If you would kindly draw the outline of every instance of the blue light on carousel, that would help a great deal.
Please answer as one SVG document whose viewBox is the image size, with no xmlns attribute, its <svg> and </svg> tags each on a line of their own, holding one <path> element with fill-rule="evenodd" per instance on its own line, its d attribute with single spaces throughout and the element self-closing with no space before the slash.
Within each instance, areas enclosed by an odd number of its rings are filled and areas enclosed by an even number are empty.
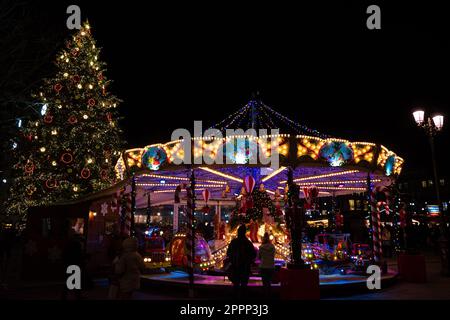
<svg viewBox="0 0 450 320">
<path fill-rule="evenodd" d="M 392 155 L 387 158 L 385 166 L 385 172 L 387 176 L 390 176 L 394 171 L 396 159 L 394 155 Z"/>
<path fill-rule="evenodd" d="M 238 138 L 230 141 L 225 144 L 223 148 L 223 152 L 226 156 L 226 162 L 236 164 L 248 164 L 252 158 L 257 156 L 257 143 L 254 141 L 250 141 L 247 139 L 242 138 Z"/>
<path fill-rule="evenodd" d="M 167 161 L 167 157 L 166 153 L 163 148 L 157 147 L 148 147 L 144 152 L 142 156 L 142 164 L 151 170 L 157 170 Z"/>
<path fill-rule="evenodd" d="M 341 166 L 346 163 L 352 161 L 354 156 L 352 148 L 348 144 L 344 142 L 336 142 L 330 141 L 322 146 L 319 152 L 319 156 L 323 159 L 327 160 L 330 165 L 334 167 Z"/>
</svg>

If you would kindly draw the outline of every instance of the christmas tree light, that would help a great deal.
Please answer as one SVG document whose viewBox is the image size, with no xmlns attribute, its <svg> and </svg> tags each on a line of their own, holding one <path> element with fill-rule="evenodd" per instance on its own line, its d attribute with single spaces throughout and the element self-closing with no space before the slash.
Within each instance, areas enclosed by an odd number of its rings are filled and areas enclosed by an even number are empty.
<svg viewBox="0 0 450 320">
<path fill-rule="evenodd" d="M 44 79 L 43 84 L 33 96 L 36 104 L 41 105 L 40 118 L 26 125 L 20 124 L 23 136 L 28 138 L 19 144 L 18 153 L 18 161 L 14 167 L 16 177 L 10 191 L 7 210 L 8 214 L 24 215 L 27 207 L 37 205 L 47 205 L 55 202 L 74 199 L 89 193 L 109 187 L 115 182 L 114 165 L 118 157 L 117 151 L 121 149 L 120 130 L 117 125 L 118 117 L 116 106 L 121 101 L 106 91 L 110 83 L 105 76 L 106 64 L 98 59 L 100 52 L 95 43 L 90 26 L 86 22 L 81 29 L 68 40 L 56 59 L 56 72 L 52 78 Z"/>
</svg>

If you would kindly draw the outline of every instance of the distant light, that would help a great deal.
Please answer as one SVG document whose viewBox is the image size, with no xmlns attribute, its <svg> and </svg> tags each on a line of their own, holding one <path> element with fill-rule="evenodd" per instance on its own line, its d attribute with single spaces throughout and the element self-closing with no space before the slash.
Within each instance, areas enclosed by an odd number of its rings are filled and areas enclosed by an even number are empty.
<svg viewBox="0 0 450 320">
<path fill-rule="evenodd" d="M 16 142 L 13 142 L 12 147 L 14 149 L 16 149 L 18 145 L 17 144 Z"/>
<path fill-rule="evenodd" d="M 421 124 L 424 122 L 424 113 L 426 113 L 422 110 L 418 110 L 418 111 L 413 112 L 413 116 L 416 123 L 420 125 Z"/>
<path fill-rule="evenodd" d="M 161 185 L 162 184 L 165 184 L 167 182 L 164 180 L 160 180 Z"/>
<path fill-rule="evenodd" d="M 160 216 L 162 214 L 159 212 L 158 211 L 157 216 Z"/>
<path fill-rule="evenodd" d="M 5 179 L 2 180 L 3 183 L 7 183 L 7 180 Z"/>
<path fill-rule="evenodd" d="M 43 117 L 46 113 L 48 108 L 48 104 L 44 104 L 43 106 L 42 104 L 41 111 L 42 112 L 40 112 Z"/>
<path fill-rule="evenodd" d="M 18 128 L 22 127 L 22 119 L 17 119 L 17 126 Z"/>
<path fill-rule="evenodd" d="M 443 126 L 444 122 L 444 117 L 441 115 L 437 115 L 432 118 L 435 126 L 438 130 L 441 130 Z"/>
</svg>

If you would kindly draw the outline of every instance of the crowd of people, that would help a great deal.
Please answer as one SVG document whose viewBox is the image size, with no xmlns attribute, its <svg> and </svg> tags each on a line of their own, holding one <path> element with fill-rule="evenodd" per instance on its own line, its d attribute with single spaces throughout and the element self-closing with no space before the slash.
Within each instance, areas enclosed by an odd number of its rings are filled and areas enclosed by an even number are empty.
<svg viewBox="0 0 450 320">
<path fill-rule="evenodd" d="M 245 297 L 248 283 L 251 273 L 251 267 L 257 256 L 257 254 L 252 242 L 246 237 L 246 225 L 240 225 L 237 231 L 237 237 L 230 242 L 227 252 L 227 262 L 226 271 L 228 274 L 230 280 L 233 284 L 235 297 L 240 298 Z M 271 287 L 272 279 L 275 269 L 275 247 L 271 242 L 268 233 L 265 232 L 262 243 L 258 251 L 258 257 L 260 261 L 259 267 L 263 285 L 264 292 L 267 299 L 271 294 Z"/>
</svg>

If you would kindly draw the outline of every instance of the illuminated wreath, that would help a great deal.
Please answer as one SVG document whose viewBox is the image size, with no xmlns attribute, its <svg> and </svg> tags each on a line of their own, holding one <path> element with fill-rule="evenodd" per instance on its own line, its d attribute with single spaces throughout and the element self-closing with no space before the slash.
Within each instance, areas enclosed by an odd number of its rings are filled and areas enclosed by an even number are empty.
<svg viewBox="0 0 450 320">
<path fill-rule="evenodd" d="M 60 159 L 63 163 L 68 164 L 72 162 L 73 161 L 73 157 L 72 154 L 68 153 L 64 153 L 63 155 L 62 153 L 61 159 Z"/>
<path fill-rule="evenodd" d="M 45 116 L 43 120 L 44 122 L 48 124 L 52 123 L 53 119 L 53 116 L 48 114 L 48 115 Z"/>
<path fill-rule="evenodd" d="M 86 168 L 83 168 L 81 172 L 81 176 L 83 179 L 87 179 L 91 176 L 91 172 L 90 169 Z"/>
<path fill-rule="evenodd" d="M 30 161 L 26 163 L 24 167 L 25 173 L 30 174 L 32 174 L 35 168 L 34 164 Z"/>
<path fill-rule="evenodd" d="M 108 171 L 106 169 L 102 169 L 100 172 L 101 179 L 106 180 L 108 177 Z"/>
<path fill-rule="evenodd" d="M 48 189 L 52 189 L 56 187 L 57 185 L 57 183 L 55 179 L 49 179 L 47 180 L 46 180 L 45 184 Z"/>
<path fill-rule="evenodd" d="M 54 90 L 57 92 L 58 92 L 62 89 L 62 85 L 58 83 L 54 86 Z"/>
<path fill-rule="evenodd" d="M 96 102 L 95 99 L 92 98 L 88 100 L 88 105 L 92 107 L 95 106 Z"/>
<path fill-rule="evenodd" d="M 69 117 L 68 122 L 71 124 L 76 124 L 77 122 L 77 118 L 73 115 Z"/>
</svg>

